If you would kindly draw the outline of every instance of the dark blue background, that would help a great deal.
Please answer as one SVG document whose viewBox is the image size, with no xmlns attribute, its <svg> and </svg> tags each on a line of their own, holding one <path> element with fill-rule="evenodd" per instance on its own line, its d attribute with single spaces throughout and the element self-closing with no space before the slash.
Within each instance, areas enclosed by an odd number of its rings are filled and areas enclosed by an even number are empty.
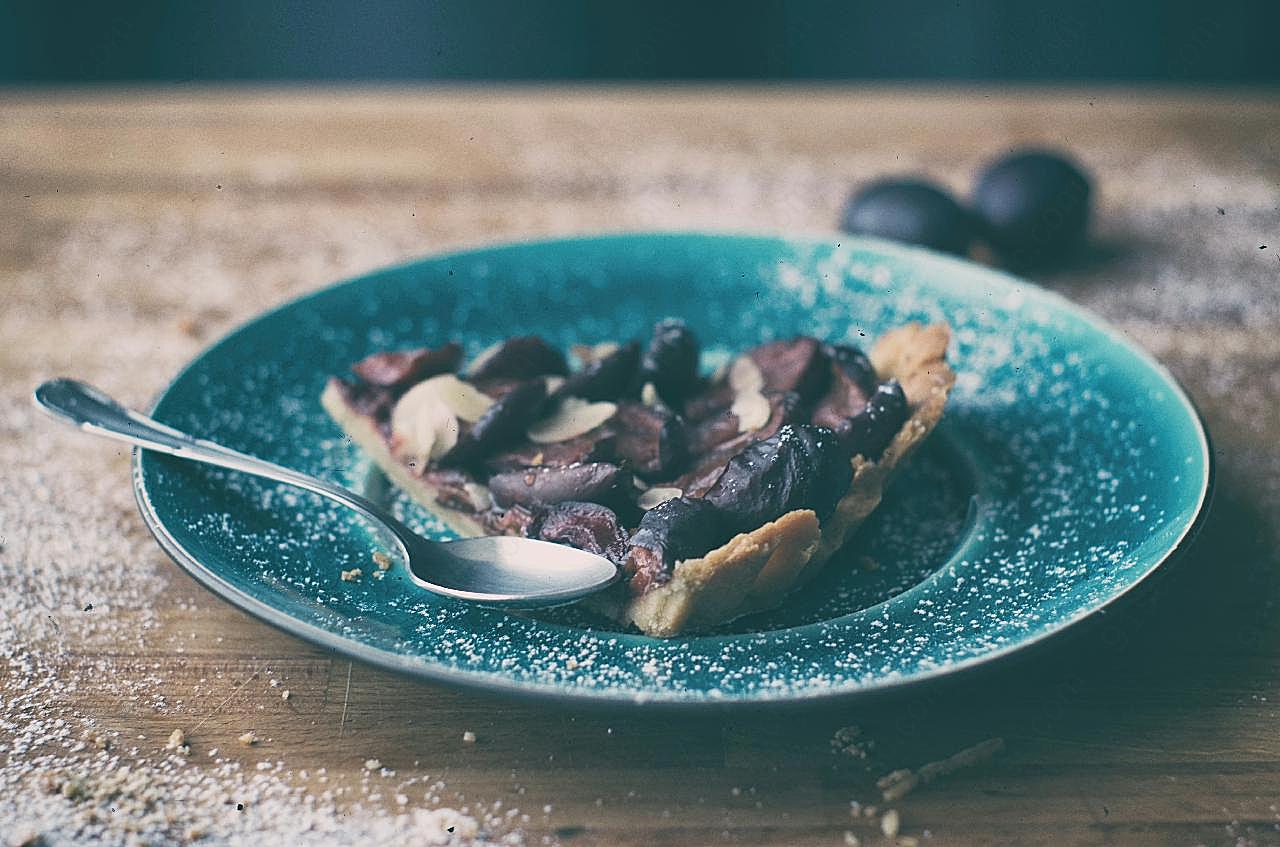
<svg viewBox="0 0 1280 847">
<path fill-rule="evenodd" d="M 642 80 L 881 79 L 1055 81 L 1096 80 L 1275 83 L 1280 78 L 1280 0 L 1216 0 L 1212 2 L 1061 2 L 821 2 L 817 0 L 716 2 L 546 0 L 462 2 L 243 0 L 204 3 L 173 1 L 67 3 L 50 0 L 0 0 L 0 82 L 37 82 L 283 80 Z"/>
</svg>

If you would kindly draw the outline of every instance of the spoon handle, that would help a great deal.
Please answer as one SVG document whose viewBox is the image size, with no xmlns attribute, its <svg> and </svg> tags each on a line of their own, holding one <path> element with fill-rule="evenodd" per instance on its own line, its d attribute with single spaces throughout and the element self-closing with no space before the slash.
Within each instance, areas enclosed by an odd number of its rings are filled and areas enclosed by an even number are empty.
<svg viewBox="0 0 1280 847">
<path fill-rule="evenodd" d="M 308 490 L 356 510 L 375 522 L 383 525 L 405 545 L 411 542 L 422 543 L 407 527 L 371 501 L 340 486 L 258 458 L 241 453 L 208 440 L 196 438 L 127 408 L 100 390 L 78 380 L 59 378 L 42 383 L 35 391 L 34 398 L 38 406 L 58 418 L 89 432 L 168 454 L 262 477 Z"/>
</svg>

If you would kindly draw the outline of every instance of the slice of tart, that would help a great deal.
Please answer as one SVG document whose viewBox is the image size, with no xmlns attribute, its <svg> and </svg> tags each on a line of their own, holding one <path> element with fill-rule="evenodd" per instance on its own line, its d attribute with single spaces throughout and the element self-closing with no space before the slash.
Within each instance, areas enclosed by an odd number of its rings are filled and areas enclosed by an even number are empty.
<svg viewBox="0 0 1280 847">
<path fill-rule="evenodd" d="M 699 343 L 682 321 L 657 323 L 647 341 L 573 347 L 574 369 L 561 352 L 536 336 L 515 337 L 494 345 L 463 370 L 460 345 L 376 353 L 353 365 L 351 376 L 330 378 L 321 399 L 326 411 L 397 485 L 461 534 L 520 534 L 591 550 L 619 563 L 626 580 L 583 603 L 649 635 L 668 636 L 711 627 L 777 604 L 820 569 L 878 504 L 892 472 L 936 426 L 955 378 L 945 359 L 950 334 L 946 324 L 904 326 L 884 334 L 866 357 L 858 348 L 803 336 L 750 348 L 713 376 L 701 374 Z"/>
</svg>

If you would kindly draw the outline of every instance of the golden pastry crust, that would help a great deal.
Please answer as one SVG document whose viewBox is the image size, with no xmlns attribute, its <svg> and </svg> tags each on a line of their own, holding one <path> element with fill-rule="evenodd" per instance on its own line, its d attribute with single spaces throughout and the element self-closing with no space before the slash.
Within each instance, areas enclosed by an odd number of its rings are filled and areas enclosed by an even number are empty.
<svg viewBox="0 0 1280 847">
<path fill-rule="evenodd" d="M 812 510 L 795 510 L 750 532 L 740 534 L 702 557 L 676 562 L 671 579 L 635 598 L 626 596 L 625 587 L 584 600 L 588 606 L 654 636 L 665 637 L 720 625 L 743 615 L 777 606 L 787 594 L 817 573 L 858 525 L 876 508 L 895 468 L 927 437 L 941 417 L 955 375 L 944 360 L 951 332 L 944 322 L 928 326 L 914 322 L 884 334 L 869 355 L 880 380 L 896 379 L 901 383 L 912 413 L 877 462 L 855 455 L 850 487 L 833 512 L 821 525 Z M 369 419 L 351 408 L 335 381 L 330 381 L 321 398 L 323 407 L 395 484 L 462 535 L 485 535 L 485 529 L 470 515 L 440 504 L 438 488 L 400 463 Z"/>
</svg>

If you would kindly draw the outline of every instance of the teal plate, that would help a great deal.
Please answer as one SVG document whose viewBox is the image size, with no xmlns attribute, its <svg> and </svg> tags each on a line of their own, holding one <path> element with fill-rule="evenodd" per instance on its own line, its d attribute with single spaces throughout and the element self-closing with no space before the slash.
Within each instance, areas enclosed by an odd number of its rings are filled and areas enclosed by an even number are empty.
<svg viewBox="0 0 1280 847">
<path fill-rule="evenodd" d="M 340 570 L 370 564 L 371 534 L 350 514 L 306 493 L 145 452 L 136 457 L 135 484 L 143 515 L 165 549 L 194 577 L 227 601 L 295 635 L 371 664 L 436 682 L 570 701 L 683 704 L 795 702 L 884 691 L 985 664 L 1048 638 L 1110 605 L 1150 575 L 1188 540 L 1206 506 L 1212 471 L 1207 437 L 1195 409 L 1167 371 L 1102 322 L 1052 293 L 977 265 L 878 241 L 834 237 L 806 239 L 696 234 L 637 234 L 508 245 L 425 259 L 336 285 L 267 313 L 212 346 L 178 376 L 155 405 L 156 418 L 247 452 L 395 500 L 317 403 L 325 380 L 373 350 L 461 340 L 471 354 L 512 333 L 539 333 L 563 345 L 641 335 L 656 318 L 681 315 L 707 343 L 707 367 L 761 340 L 802 333 L 867 345 L 882 332 L 908 321 L 948 321 L 955 330 L 950 356 L 959 377 L 941 427 L 895 483 L 882 506 L 820 578 L 776 611 L 737 621 L 722 631 L 665 641 L 623 632 L 571 609 L 526 616 L 444 599 L 420 591 L 394 570 L 383 580 L 340 581 Z M 447 530 L 411 503 L 394 503 L 404 517 L 428 535 L 447 538 Z"/>
</svg>

